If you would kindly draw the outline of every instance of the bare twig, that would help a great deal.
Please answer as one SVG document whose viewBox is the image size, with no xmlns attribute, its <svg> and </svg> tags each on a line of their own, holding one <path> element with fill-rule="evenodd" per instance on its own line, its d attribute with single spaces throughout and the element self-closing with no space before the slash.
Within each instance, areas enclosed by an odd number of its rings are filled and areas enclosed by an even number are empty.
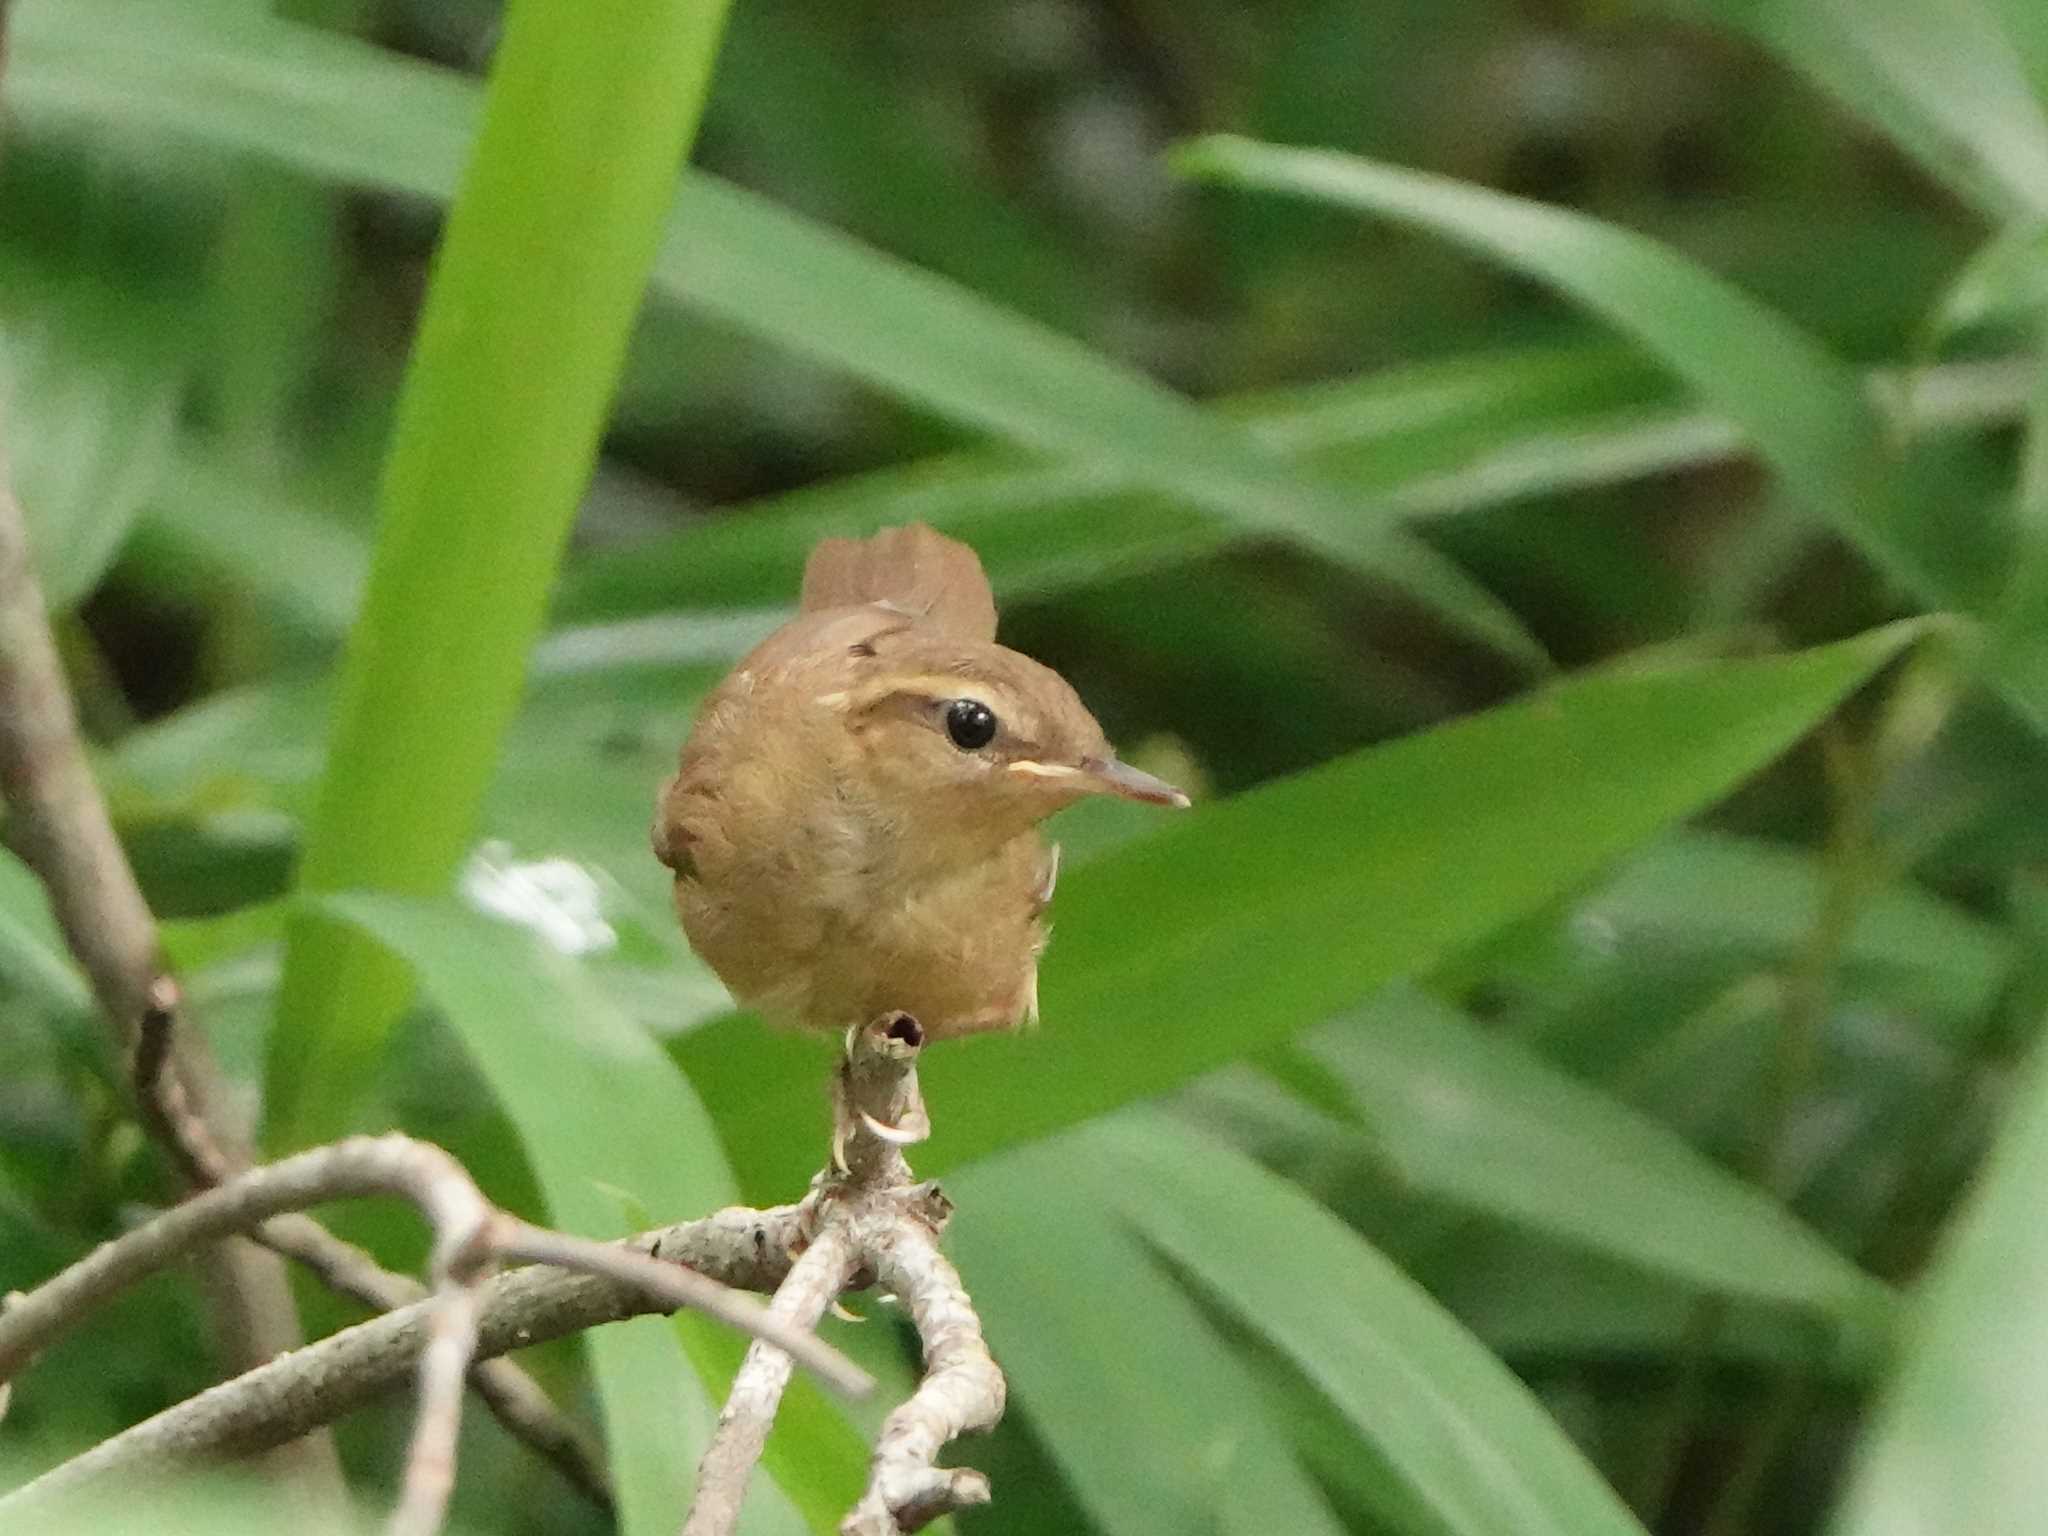
<svg viewBox="0 0 2048 1536">
<path fill-rule="evenodd" d="M 0 1529 L 26 1528 L 28 1513 L 109 1484 L 127 1486 L 189 1468 L 270 1450 L 372 1403 L 411 1380 L 427 1341 L 434 1303 L 424 1301 L 357 1325 L 204 1392 L 102 1443 L 0 1500 Z M 488 1358 L 666 1308 L 633 1282 L 535 1265 L 502 1275 L 484 1285 L 476 1355 Z M 732 1208 L 615 1244 L 736 1287 L 765 1293 L 778 1287 L 803 1239 L 800 1206 L 762 1210 Z"/>
<path fill-rule="evenodd" d="M 86 974 L 119 1049 L 125 1049 L 159 970 L 156 927 L 116 838 L 85 758 L 71 700 L 32 566 L 24 516 L 8 482 L 4 445 L 0 443 L 0 791 L 8 805 L 7 838 L 44 883 L 68 946 Z M 197 1272 L 216 1350 L 230 1376 L 258 1366 L 302 1342 L 296 1310 L 279 1260 L 244 1242 L 230 1241 L 201 1254 Z M 216 1067 L 201 1039 L 182 1039 L 168 1070 L 220 1145 L 246 1156 L 245 1130 L 228 1110 Z M 307 1513 L 332 1524 L 347 1507 L 347 1493 L 332 1442 L 320 1436 L 284 1452 L 275 1471 L 307 1500 Z"/>
<path fill-rule="evenodd" d="M 989 1483 L 978 1471 L 937 1467 L 937 1455 L 954 1437 L 994 1427 L 1004 1410 L 1006 1386 L 982 1339 L 978 1318 L 956 1272 L 939 1252 L 937 1240 L 952 1207 L 935 1184 L 915 1184 L 902 1149 L 930 1133 L 915 1069 L 926 1038 L 915 1018 L 897 1012 L 850 1032 L 834 1088 L 835 1122 L 831 1164 L 816 1180 L 802 1209 L 815 1246 L 830 1245 L 828 1261 L 809 1274 L 802 1259 L 777 1297 L 777 1308 L 815 1323 L 830 1298 L 822 1288 L 833 1271 L 848 1285 L 874 1282 L 904 1298 L 924 1344 L 926 1373 L 920 1388 L 887 1419 L 874 1454 L 868 1489 L 841 1526 L 842 1536 L 902 1536 L 950 1512 L 989 1501 Z M 770 1352 L 749 1350 L 699 1472 L 697 1491 L 682 1536 L 730 1536 L 788 1375 Z"/>
<path fill-rule="evenodd" d="M 870 1384 L 865 1374 L 810 1335 L 699 1275 L 645 1254 L 536 1229 L 494 1210 L 458 1162 L 436 1147 L 399 1136 L 350 1139 L 237 1175 L 112 1242 L 0 1312 L 0 1381 L 12 1376 L 34 1352 L 119 1290 L 197 1246 L 304 1205 L 370 1194 L 397 1194 L 417 1204 L 433 1227 L 436 1291 L 430 1310 L 427 1345 L 420 1353 L 420 1405 L 400 1501 L 389 1528 L 390 1536 L 429 1536 L 438 1529 L 452 1484 L 462 1385 L 479 1340 L 480 1286 L 501 1257 L 526 1258 L 599 1274 L 640 1288 L 669 1306 L 695 1306 L 784 1349 L 842 1390 L 858 1392 Z"/>
<path fill-rule="evenodd" d="M 437 1233 L 437 1246 L 449 1233 L 466 1242 L 492 1211 L 458 1163 L 437 1148 L 401 1137 L 353 1138 L 250 1171 L 168 1210 L 138 1228 L 105 1243 L 88 1256 L 0 1312 L 0 1379 L 10 1379 L 38 1350 L 120 1290 L 201 1245 L 250 1229 L 276 1213 L 330 1200 L 377 1194 L 396 1194 L 420 1206 Z"/>
<path fill-rule="evenodd" d="M 188 1182 L 197 1188 L 213 1187 L 238 1170 L 189 1103 L 177 1076 L 165 1070 L 178 1021 L 179 995 L 175 980 L 164 974 L 151 983 L 149 1005 L 139 1024 L 132 1068 L 134 1094 L 146 1126 L 177 1163 Z M 506 1431 L 559 1469 L 568 1481 L 606 1512 L 612 1509 L 611 1488 L 599 1449 L 559 1412 L 543 1390 L 523 1369 L 507 1359 L 475 1363 L 468 1379 Z M 294 1212 L 271 1217 L 251 1234 L 267 1248 L 304 1266 L 330 1289 L 377 1311 L 390 1311 L 427 1298 L 429 1291 L 411 1278 L 384 1269 L 372 1255 L 336 1236 L 310 1217 Z"/>
<path fill-rule="evenodd" d="M 759 1458 L 791 1372 L 791 1356 L 779 1349 L 757 1341 L 748 1351 L 735 1378 L 711 1442 L 699 1464 L 697 1483 L 682 1536 L 727 1536 L 736 1529 L 751 1473 Z M 855 1258 L 851 1235 L 844 1222 L 828 1221 L 792 1266 L 770 1309 L 797 1328 L 811 1329 L 849 1281 Z"/>
<path fill-rule="evenodd" d="M 918 1530 L 946 1513 L 988 1502 L 992 1494 L 987 1478 L 976 1470 L 939 1468 L 936 1457 L 948 1442 L 964 1434 L 991 1430 L 1001 1419 L 1006 1399 L 1006 1382 L 985 1345 L 978 1317 L 954 1267 L 940 1253 L 935 1232 L 914 1215 L 905 1215 L 874 1240 L 869 1250 L 878 1285 L 896 1293 L 908 1308 L 923 1341 L 926 1374 L 913 1396 L 888 1416 L 876 1444 L 867 1491 L 840 1527 L 842 1536 L 890 1536 Z"/>
<path fill-rule="evenodd" d="M 919 1389 L 885 1421 L 865 1493 L 841 1527 L 848 1536 L 898 1536 L 989 1498 L 988 1480 L 973 1470 L 940 1468 L 936 1459 L 951 1440 L 997 1423 L 1006 1392 L 959 1277 L 937 1248 L 951 1206 L 936 1185 L 914 1183 L 901 1149 L 927 1125 L 914 1069 L 925 1039 L 915 1020 L 896 1014 L 851 1035 L 838 1081 L 834 1163 L 818 1176 L 802 1205 L 763 1211 L 736 1209 L 610 1246 L 538 1230 L 492 1210 L 462 1243 L 436 1240 L 438 1296 L 361 1325 L 195 1398 L 67 1463 L 0 1503 L 0 1524 L 68 1497 L 202 1462 L 267 1448 L 352 1411 L 420 1369 L 422 1407 L 393 1536 L 419 1536 L 434 1529 L 451 1481 L 458 1377 L 479 1359 L 650 1310 L 697 1301 L 707 1281 L 777 1293 L 774 1305 L 737 1320 L 756 1334 L 703 1466 L 686 1536 L 723 1536 L 735 1526 L 745 1488 L 786 1385 L 790 1358 L 836 1362 L 811 1330 L 839 1291 L 879 1283 L 903 1298 L 924 1342 L 926 1371 Z M 202 1240 L 224 1219 L 211 1204 L 302 1175 L 303 1163 L 380 1144 L 359 1139 L 245 1176 L 157 1220 L 152 1245 Z M 29 1299 L 27 1323 L 0 1322 L 0 1376 L 46 1336 L 50 1290 L 69 1285 L 72 1300 L 99 1295 L 140 1261 L 94 1257 L 84 1280 L 66 1276 Z M 276 1220 L 282 1197 L 274 1193 L 241 1209 L 243 1221 Z M 533 1267 L 487 1281 L 486 1269 L 502 1258 L 535 1260 Z"/>
<path fill-rule="evenodd" d="M 502 1218 L 498 1249 L 503 1256 L 596 1275 L 638 1287 L 670 1310 L 686 1308 L 702 1313 L 789 1353 L 825 1384 L 848 1396 L 864 1396 L 874 1385 L 868 1375 L 806 1330 L 726 1285 L 677 1264 L 650 1257 L 626 1247 L 600 1243 Z"/>
<path fill-rule="evenodd" d="M 0 1317 L 0 1378 L 12 1377 L 37 1350 L 123 1288 L 204 1244 L 250 1229 L 281 1211 L 341 1198 L 374 1194 L 397 1194 L 417 1204 L 434 1229 L 435 1345 L 423 1355 L 421 1407 L 401 1501 L 390 1528 L 393 1536 L 429 1536 L 438 1529 L 450 1485 L 462 1379 L 475 1338 L 473 1289 L 492 1263 L 492 1224 L 496 1214 L 458 1163 L 436 1147 L 393 1136 L 352 1139 L 237 1175 L 101 1247 L 38 1289 L 14 1300 Z"/>
<path fill-rule="evenodd" d="M 387 1526 L 387 1536 L 436 1536 L 453 1489 L 464 1380 L 478 1341 L 478 1302 L 475 1282 L 452 1276 L 445 1278 L 432 1315 L 427 1346 L 421 1357 L 418 1404 L 400 1497 Z"/>
<path fill-rule="evenodd" d="M 0 454 L 0 785 L 10 809 L 9 837 L 44 883 L 62 929 L 123 1051 L 133 1036 L 137 1100 L 143 1121 L 193 1187 L 206 1188 L 250 1166 L 246 1129 L 227 1112 L 219 1078 L 202 1034 L 178 1023 L 179 991 L 161 967 L 156 925 L 112 827 L 80 742 L 75 713 L 30 561 L 24 516 L 6 483 L 4 454 Z M 214 1331 L 232 1376 L 261 1365 L 301 1343 L 295 1308 L 279 1264 L 241 1242 L 228 1242 L 202 1258 L 202 1288 L 214 1311 Z M 609 1508 L 609 1490 L 599 1457 L 527 1375 L 509 1361 L 479 1369 L 474 1384 L 508 1430 L 560 1468 L 573 1484 Z M 425 1293 L 304 1216 L 284 1216 L 255 1233 L 265 1246 L 305 1264 L 332 1288 L 376 1308 L 402 1305 Z M 335 1509 L 345 1501 L 338 1460 L 323 1439 L 293 1449 L 294 1472 L 309 1476 Z"/>
</svg>

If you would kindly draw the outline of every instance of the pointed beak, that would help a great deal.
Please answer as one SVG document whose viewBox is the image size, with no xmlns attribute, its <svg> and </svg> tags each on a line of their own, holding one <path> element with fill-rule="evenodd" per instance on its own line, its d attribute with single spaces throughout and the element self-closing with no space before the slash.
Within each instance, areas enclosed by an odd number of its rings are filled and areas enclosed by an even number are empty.
<svg viewBox="0 0 2048 1536">
<path fill-rule="evenodd" d="M 1081 765 L 1082 775 L 1101 791 L 1136 801 L 1184 809 L 1190 806 L 1190 799 L 1183 791 L 1161 779 L 1112 757 L 1105 759 L 1086 759 Z"/>
</svg>

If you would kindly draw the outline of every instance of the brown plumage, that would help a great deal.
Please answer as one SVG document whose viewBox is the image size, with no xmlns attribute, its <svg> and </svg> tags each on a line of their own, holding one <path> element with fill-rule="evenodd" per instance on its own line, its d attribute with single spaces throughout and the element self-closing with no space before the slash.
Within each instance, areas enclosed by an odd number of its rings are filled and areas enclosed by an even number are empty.
<svg viewBox="0 0 2048 1536">
<path fill-rule="evenodd" d="M 1036 971 L 1058 859 L 1035 829 L 1047 815 L 1091 792 L 1185 806 L 1179 791 L 1116 760 L 1093 716 L 1056 672 L 994 642 L 996 605 L 973 551 L 919 524 L 860 540 L 826 540 L 809 559 L 799 614 L 749 654 L 706 700 L 654 818 L 654 852 L 674 871 L 677 908 L 691 943 L 740 1001 L 779 1022 L 837 1031 L 899 1009 L 914 1015 L 934 1038 L 1011 1026 L 1036 1014 Z"/>
</svg>

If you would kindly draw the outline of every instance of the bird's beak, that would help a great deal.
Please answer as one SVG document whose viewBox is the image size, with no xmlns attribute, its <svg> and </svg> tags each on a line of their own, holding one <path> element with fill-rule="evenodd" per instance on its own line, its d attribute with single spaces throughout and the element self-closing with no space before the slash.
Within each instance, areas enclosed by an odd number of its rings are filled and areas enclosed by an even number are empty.
<svg viewBox="0 0 2048 1536">
<path fill-rule="evenodd" d="M 1105 759 L 1085 759 L 1081 765 L 1082 776 L 1102 791 L 1135 801 L 1184 809 L 1190 807 L 1190 799 L 1183 791 L 1161 779 L 1112 757 Z"/>
</svg>

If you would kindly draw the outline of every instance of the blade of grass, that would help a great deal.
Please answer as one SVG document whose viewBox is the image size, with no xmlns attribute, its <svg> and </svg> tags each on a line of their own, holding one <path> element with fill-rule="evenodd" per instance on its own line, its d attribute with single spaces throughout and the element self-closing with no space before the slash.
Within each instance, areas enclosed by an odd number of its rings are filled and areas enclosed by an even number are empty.
<svg viewBox="0 0 2048 1536">
<path fill-rule="evenodd" d="M 2027 66 L 1995 16 L 1976 0 L 1662 0 L 1666 8 L 1746 32 L 1831 93 L 1843 107 L 1879 128 L 1941 183 L 1999 223 L 2048 213 L 2048 117 L 2027 78 Z"/>
<path fill-rule="evenodd" d="M 1641 1535 L 1642 1528 L 1515 1376 L 1416 1284 L 1301 1191 L 1233 1150 L 1156 1112 L 1138 1111 L 1092 1127 L 1054 1145 L 1064 1155 L 1048 1183 L 1078 1184 L 1124 1212 L 1145 1242 L 1165 1254 L 1207 1298 L 1267 1339 L 1310 1379 L 1419 1504 L 1454 1536 Z"/>
<path fill-rule="evenodd" d="M 1449 560 L 1358 507 L 1340 488 L 1292 473 L 1238 429 L 1216 422 L 1182 397 L 1061 334 L 707 175 L 688 174 L 672 210 L 652 274 L 655 291 L 967 424 L 1044 453 L 1097 460 L 1245 529 L 1290 536 L 1371 571 L 1418 600 L 1449 625 L 1541 671 L 1548 662 L 1514 615 Z M 272 22 L 229 27 L 168 8 L 90 0 L 21 0 L 12 85 L 17 110 L 58 120 L 124 123 L 273 157 L 311 172 L 446 198 L 472 127 L 474 86 L 449 72 L 397 61 L 359 44 Z"/>
<path fill-rule="evenodd" d="M 733 1203 L 732 1177 L 701 1102 L 649 1037 L 611 1008 L 577 965 L 516 927 L 471 913 L 451 901 L 344 893 L 321 901 L 324 911 L 412 966 L 509 1116 L 540 1184 L 551 1223 L 584 1236 L 610 1239 L 644 1225 L 687 1218 Z M 686 1313 L 596 1330 L 586 1340 L 604 1416 L 624 1532 L 670 1534 L 680 1522 L 695 1460 L 708 1440 L 716 1409 L 686 1359 L 684 1334 L 716 1333 L 718 1325 Z M 629 1221 L 617 1193 L 622 1190 L 647 1212 L 647 1221 Z M 603 1113 L 564 1113 L 564 1104 L 603 1108 Z"/>
<path fill-rule="evenodd" d="M 1257 1411 L 1256 1384 L 1236 1352 L 1125 1227 L 1065 1141 L 1029 1148 L 986 1164 L 949 1187 L 960 1207 L 947 1235 L 1021 1406 L 1078 1499 L 1103 1531 L 1123 1536 L 1263 1536 L 1270 1532 L 1330 1536 L 1342 1529 L 1290 1452 L 1276 1422 Z"/>
<path fill-rule="evenodd" d="M 1651 364 L 1602 346 L 1487 354 L 1400 368 L 1317 386 L 1238 397 L 1219 404 L 1273 452 L 1351 490 L 1365 518 L 1407 522 L 1468 513 L 1527 499 L 1726 463 L 1752 451 L 1738 423 L 1673 400 Z M 974 544 L 1003 598 L 1040 594 L 1200 556 L 1234 536 L 1230 523 L 1138 487 L 1129 477 L 1099 464 L 1036 462 L 1007 452 L 952 454 L 831 481 L 734 508 L 734 515 L 571 562 L 557 597 L 558 619 L 593 619 L 672 609 L 683 592 L 693 606 L 744 607 L 787 599 L 816 540 L 904 520 L 924 520 Z M 1975 429 L 2021 415 L 2036 367 L 2031 358 L 2004 358 L 1905 373 L 1882 371 L 1862 376 L 1865 395 L 1901 397 L 1915 435 Z"/>
<path fill-rule="evenodd" d="M 1538 669 L 1547 664 L 1516 618 L 1455 566 L 1333 486 L 1288 471 L 1244 432 L 1083 346 L 907 265 L 843 239 L 819 238 L 815 226 L 742 189 L 705 177 L 686 185 L 680 211 L 719 227 L 725 237 L 690 260 L 663 263 L 677 278 L 677 293 L 695 308 L 1028 448 L 1104 464 L 1245 529 L 1288 536 L 1387 580 L 1460 630 Z"/>
<path fill-rule="evenodd" d="M 678 165 L 695 130 L 723 17 L 723 1 L 517 0 L 507 17 L 473 159 L 444 234 L 386 465 L 378 539 L 362 614 L 351 637 L 328 761 L 298 878 L 309 892 L 362 888 L 430 895 L 446 887 L 473 829 L 619 371 Z M 405 965 L 332 919 L 308 913 L 293 926 L 267 1080 L 265 1141 L 273 1150 L 324 1140 L 346 1129 L 409 984 Z"/>
<path fill-rule="evenodd" d="M 2040 1192 L 2048 1175 L 2048 1052 L 2037 1050 L 2012 1095 L 2003 1129 L 1975 1188 L 1921 1288 L 1918 1325 L 1863 1441 L 1846 1495 L 1830 1531 L 1836 1536 L 1943 1536 L 1952 1532 L 2020 1532 L 2035 1529 L 2048 1502 L 2048 1462 L 2039 1454 L 2048 1421 L 2048 1224 L 2040 1220 Z"/>
<path fill-rule="evenodd" d="M 1386 989 L 1355 1016 L 1312 1033 L 1302 1047 L 1347 1089 L 1376 1146 L 1392 1161 L 1403 1186 L 1698 1285 L 1716 1294 L 1771 1301 L 1876 1333 L 1889 1326 L 1895 1297 L 1762 1191 L 1718 1167 L 1662 1125 L 1554 1069 L 1515 1043 L 1478 1028 L 1459 1010 L 1412 987 Z"/>
<path fill-rule="evenodd" d="M 1791 322 L 1679 254 L 1643 236 L 1583 215 L 1455 181 L 1334 152 L 1270 145 L 1231 136 L 1190 141 L 1175 154 L 1176 167 L 1191 177 L 1296 196 L 1398 220 L 1466 247 L 1546 284 L 1633 336 L 1740 426 L 1796 495 L 1828 519 L 1835 531 L 1930 606 L 1981 610 L 2001 554 L 1988 529 L 1920 516 L 1921 507 L 1900 484 L 1902 465 L 1887 447 L 1885 429 L 1852 370 Z"/>
<path fill-rule="evenodd" d="M 1993 11 L 2001 20 L 2005 33 L 2027 74 L 2037 98 L 2048 102 L 2048 11 L 2031 0 L 1991 0 Z"/>
</svg>

